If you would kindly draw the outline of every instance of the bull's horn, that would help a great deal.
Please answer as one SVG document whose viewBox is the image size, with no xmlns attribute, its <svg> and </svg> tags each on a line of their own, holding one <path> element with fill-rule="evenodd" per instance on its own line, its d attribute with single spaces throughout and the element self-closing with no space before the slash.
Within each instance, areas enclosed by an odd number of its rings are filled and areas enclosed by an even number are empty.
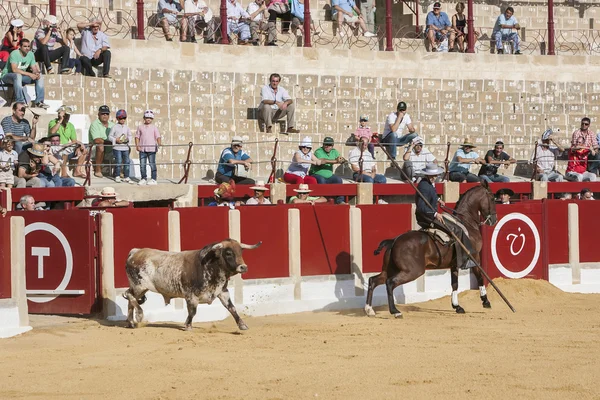
<svg viewBox="0 0 600 400">
<path fill-rule="evenodd" d="M 222 243 L 218 243 L 212 246 L 212 250 L 215 250 L 220 249 L 224 246 L 223 245 Z"/>
<path fill-rule="evenodd" d="M 259 247 L 262 243 L 262 241 L 259 241 L 257 244 L 253 245 L 249 245 L 242 243 L 240 243 L 241 248 L 244 249 L 255 249 Z"/>
</svg>

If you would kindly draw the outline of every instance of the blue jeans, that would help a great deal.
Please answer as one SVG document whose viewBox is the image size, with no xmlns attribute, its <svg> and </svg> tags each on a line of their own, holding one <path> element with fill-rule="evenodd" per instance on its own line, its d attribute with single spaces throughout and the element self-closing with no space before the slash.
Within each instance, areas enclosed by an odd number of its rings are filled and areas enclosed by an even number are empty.
<svg viewBox="0 0 600 400">
<path fill-rule="evenodd" d="M 123 165 L 124 177 L 129 179 L 130 173 L 130 166 L 129 151 L 121 150 L 116 150 L 112 149 L 116 160 L 116 164 L 114 174 L 115 177 L 119 177 L 121 170 L 121 165 Z M 151 163 L 154 161 L 150 161 Z M 141 161 L 141 154 L 140 159 Z"/>
<path fill-rule="evenodd" d="M 397 136 L 394 132 L 392 132 L 382 139 L 382 143 L 387 144 L 387 149 L 392 159 L 395 159 L 397 154 L 397 146 L 405 145 L 410 142 L 419 135 L 416 132 L 403 135 L 399 138 Z"/>
<path fill-rule="evenodd" d="M 80 73 L 82 72 L 82 68 L 81 61 L 78 59 L 69 59 L 68 62 L 68 68 L 72 68 L 75 67 L 75 71 L 76 73 Z"/>
<path fill-rule="evenodd" d="M 151 175 L 151 179 L 157 180 L 156 158 L 156 152 L 140 152 L 140 168 L 141 178 L 145 180 L 147 178 L 146 171 L 146 162 L 150 163 Z"/>
<path fill-rule="evenodd" d="M 495 174 L 493 175 L 479 175 L 479 177 L 483 180 L 487 181 L 488 183 L 497 182 L 505 183 L 510 181 L 510 179 L 506 176 Z"/>
<path fill-rule="evenodd" d="M 39 173 L 38 176 L 42 184 L 41 188 L 42 187 L 62 187 L 62 181 L 59 173 L 52 175 L 47 174 L 49 173 Z"/>
<path fill-rule="evenodd" d="M 495 34 L 494 39 L 495 37 L 496 45 L 497 49 L 504 49 L 503 44 L 503 42 L 510 41 L 514 42 L 514 51 L 520 51 L 520 39 L 518 33 L 514 32 L 507 34 L 502 34 L 502 32 L 498 30 Z"/>
<path fill-rule="evenodd" d="M 357 182 L 370 183 L 375 183 L 379 184 L 388 182 L 385 176 L 381 174 L 376 174 L 375 178 L 374 179 L 370 176 L 363 174 L 359 176 L 359 174 L 354 172 L 353 176 L 353 180 Z"/>
<path fill-rule="evenodd" d="M 12 84 L 13 86 L 16 99 L 16 103 L 17 102 L 28 104 L 27 96 L 28 98 L 24 85 L 31 84 L 35 84 L 35 89 L 36 97 L 35 102 L 40 103 L 44 101 L 44 78 L 40 74 L 40 78 L 38 80 L 34 80 L 29 77 L 14 73 L 8 73 L 1 79 L 5 83 Z"/>
<path fill-rule="evenodd" d="M 62 177 L 60 178 L 61 182 L 61 186 L 64 187 L 71 187 L 75 186 L 75 182 L 76 183 L 74 179 L 69 177 Z"/>
<path fill-rule="evenodd" d="M 320 175 L 316 174 L 312 175 L 310 176 L 312 176 L 316 179 L 318 184 L 342 184 L 343 182 L 341 178 L 335 175 L 333 175 L 329 178 L 325 178 Z M 337 196 L 335 199 L 335 203 L 337 204 L 341 203 L 345 201 L 344 196 Z"/>
</svg>

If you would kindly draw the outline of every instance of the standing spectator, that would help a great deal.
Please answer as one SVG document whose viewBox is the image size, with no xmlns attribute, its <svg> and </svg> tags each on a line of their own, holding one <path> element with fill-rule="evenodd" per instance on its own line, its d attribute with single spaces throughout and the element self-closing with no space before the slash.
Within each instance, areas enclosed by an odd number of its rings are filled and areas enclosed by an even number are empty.
<svg viewBox="0 0 600 400">
<path fill-rule="evenodd" d="M 328 201 L 325 197 L 315 196 L 309 196 L 309 193 L 313 191 L 309 189 L 309 184 L 300 184 L 298 188 L 293 190 L 297 193 L 297 196 L 292 196 L 289 200 L 289 204 L 300 204 L 307 203 L 313 205 L 317 203 L 324 203 Z"/>
<path fill-rule="evenodd" d="M 127 114 L 125 110 L 118 110 L 116 114 L 117 124 L 112 127 L 108 136 L 108 140 L 112 143 L 114 156 L 115 156 L 116 162 L 114 173 L 115 181 L 120 183 L 121 179 L 120 175 L 121 171 L 122 166 L 124 177 L 123 181 L 127 183 L 133 183 L 130 178 L 130 161 L 129 157 L 130 151 L 130 147 L 129 143 L 133 140 L 131 131 L 126 124 L 127 118 Z"/>
<path fill-rule="evenodd" d="M 82 73 L 82 67 L 80 59 L 82 55 L 75 43 L 75 30 L 72 28 L 68 28 L 66 32 L 66 37 L 64 40 L 65 44 L 69 49 L 69 55 L 68 66 L 71 71 L 75 67 L 75 74 L 78 75 Z"/>
<path fill-rule="evenodd" d="M 511 204 L 510 202 L 510 198 L 514 195 L 514 191 L 510 189 L 506 188 L 501 188 L 503 189 L 499 189 L 496 193 L 496 196 L 501 204 Z"/>
<path fill-rule="evenodd" d="M 96 151 L 94 171 L 94 176 L 101 178 L 103 177 L 102 170 L 102 166 L 105 154 L 105 144 L 111 144 L 108 141 L 108 135 L 111 129 L 114 125 L 114 122 L 109 121 L 110 115 L 110 110 L 108 106 L 104 105 L 99 108 L 98 115 L 98 119 L 92 122 L 89 129 L 89 141 L 94 143 Z"/>
<path fill-rule="evenodd" d="M 0 123 L 1 127 L 4 132 L 5 137 L 11 139 L 15 142 L 14 149 L 19 155 L 22 151 L 22 149 L 25 142 L 34 143 L 37 131 L 37 124 L 39 120 L 39 115 L 34 114 L 32 126 L 25 117 L 26 107 L 25 103 L 16 101 L 12 106 L 12 115 L 4 117 Z"/>
<path fill-rule="evenodd" d="M 349 160 L 353 174 L 353 180 L 357 182 L 374 183 L 386 183 L 387 181 L 384 175 L 380 174 L 377 174 L 376 166 L 376 162 L 369 152 L 367 151 L 368 147 L 368 140 L 365 138 L 361 138 L 355 148 L 349 153 Z"/>
<path fill-rule="evenodd" d="M 139 153 L 140 159 L 140 166 L 141 180 L 139 181 L 139 185 L 157 185 L 157 177 L 156 154 L 161 143 L 161 137 L 157 127 L 153 124 L 154 114 L 151 110 L 146 110 L 143 115 L 144 119 L 144 123 L 138 126 L 135 138 L 136 148 Z M 146 162 L 149 161 L 151 172 L 151 179 L 146 182 Z"/>
<path fill-rule="evenodd" d="M 18 163 L 18 154 L 13 149 L 13 142 L 10 140 L 2 140 L 1 144 L 0 155 L 0 188 L 9 187 L 7 188 L 12 188 L 14 181 L 14 176 L 15 164 Z"/>
<path fill-rule="evenodd" d="M 185 17 L 187 18 L 187 23 L 189 36 L 188 41 L 193 43 L 197 43 L 195 36 L 197 30 L 201 33 L 203 29 L 206 29 L 206 43 L 214 43 L 215 33 L 217 29 L 217 22 L 211 10 L 203 0 L 186 0 L 184 6 Z"/>
<path fill-rule="evenodd" d="M 51 63 L 53 61 L 60 60 L 61 66 L 61 74 L 70 72 L 70 68 L 68 67 L 70 50 L 63 39 L 63 35 L 60 28 L 57 25 L 57 18 L 53 15 L 48 15 L 42 20 L 42 24 L 37 30 L 32 45 L 35 56 L 35 60 L 43 63 L 48 74 L 53 70 Z M 62 46 L 55 48 L 57 42 Z"/>
<path fill-rule="evenodd" d="M 49 137 L 54 148 L 54 152 L 63 160 L 64 170 L 66 171 L 68 160 L 77 160 L 77 166 L 75 170 L 74 177 L 86 178 L 86 174 L 83 166 L 88 152 L 85 146 L 77 138 L 75 127 L 70 121 L 70 116 L 73 111 L 71 107 L 62 105 L 58 110 L 57 118 L 50 121 L 48 127 Z"/>
<path fill-rule="evenodd" d="M 521 55 L 520 46 L 520 38 L 517 32 L 513 32 L 513 30 L 517 31 L 521 28 L 517 20 L 514 16 L 514 9 L 511 7 L 507 7 L 504 14 L 501 14 L 497 19 L 493 30 L 492 35 L 496 42 L 497 54 L 504 54 L 504 49 L 503 42 L 512 41 L 514 46 L 514 55 Z"/>
<path fill-rule="evenodd" d="M 215 177 L 216 183 L 228 183 L 233 180 L 237 184 L 255 184 L 254 180 L 247 178 L 246 173 L 251 169 L 251 165 L 253 161 L 247 153 L 243 149 L 243 139 L 239 136 L 233 136 L 230 147 L 226 148 L 223 150 L 219 159 L 219 163 Z M 243 167 L 243 171 L 239 169 Z"/>
<path fill-rule="evenodd" d="M 43 144 L 34 143 L 36 144 L 19 154 L 19 166 L 16 179 L 15 177 L 15 185 L 17 188 L 32 187 L 48 187 L 50 182 L 54 186 L 52 182 L 47 179 L 42 179 L 41 174 L 44 172 L 51 175 L 51 168 L 42 162 L 42 158 L 45 156 Z"/>
<path fill-rule="evenodd" d="M 397 111 L 389 114 L 387 118 L 382 136 L 382 143 L 386 143 L 388 151 L 392 159 L 396 160 L 397 150 L 397 146 L 406 144 L 413 140 L 417 135 L 409 114 L 406 112 L 407 106 L 405 102 L 400 101 L 397 106 Z M 409 133 L 405 135 L 403 134 L 405 129 L 408 129 Z"/>
<path fill-rule="evenodd" d="M 92 68 L 93 67 L 103 66 L 101 77 L 110 78 L 110 70 L 111 56 L 109 40 L 107 35 L 100 30 L 101 25 L 101 21 L 97 19 L 93 19 L 88 22 L 83 22 L 76 25 L 81 34 L 81 42 L 82 44 L 80 61 L 83 69 L 84 75 L 94 77 L 96 76 Z"/>
<path fill-rule="evenodd" d="M 31 44 L 28 39 L 21 39 L 19 50 L 11 52 L 7 63 L 0 74 L 0 80 L 5 83 L 14 85 L 13 87 L 17 103 L 22 103 L 27 104 L 29 97 L 26 90 L 23 85 L 34 84 L 35 88 L 36 98 L 33 106 L 45 109 L 50 107 L 44 103 L 44 81 L 34 57 L 33 53 L 30 52 Z"/>
<path fill-rule="evenodd" d="M 185 42 L 188 25 L 188 21 L 187 18 L 181 18 L 182 7 L 180 3 L 173 0 L 159 0 L 157 6 L 157 13 L 160 20 L 160 25 L 167 41 L 173 41 L 170 31 L 170 25 L 180 30 L 180 42 Z"/>
<path fill-rule="evenodd" d="M 570 148 L 568 158 L 568 165 L 566 171 L 565 178 L 569 181 L 581 182 L 585 181 L 596 182 L 596 174 L 587 171 L 588 163 L 588 154 L 594 156 L 596 152 L 593 147 L 587 147 L 584 143 L 585 139 L 579 136 L 576 140 L 576 146 Z"/>
<path fill-rule="evenodd" d="M 298 184 L 302 183 L 313 184 L 317 184 L 318 182 L 316 178 L 308 175 L 309 169 L 312 165 L 321 165 L 322 163 L 312 152 L 312 142 L 310 137 L 305 137 L 302 141 L 299 147 L 299 150 L 295 152 L 288 168 L 283 177 L 285 182 L 292 184 Z"/>
<path fill-rule="evenodd" d="M 251 41 L 254 46 L 259 46 L 259 31 L 267 31 L 268 33 L 267 46 L 276 46 L 277 34 L 275 22 L 267 22 L 268 16 L 267 7 L 264 0 L 254 0 L 248 4 L 246 11 L 249 15 L 251 36 Z"/>
<path fill-rule="evenodd" d="M 230 35 L 234 33 L 238 35 L 238 44 L 243 45 L 247 44 L 251 37 L 250 32 L 249 20 L 250 16 L 242 7 L 241 5 L 234 0 L 227 0 L 227 34 Z"/>
<path fill-rule="evenodd" d="M 552 139 L 552 130 L 547 130 L 542 137 L 542 143 L 538 145 L 537 149 L 535 150 L 535 154 L 532 154 L 531 162 L 533 163 L 536 170 L 535 176 L 537 181 L 542 181 L 563 182 L 563 176 L 555 170 L 556 165 L 555 158 L 565 150 L 561 146 Z M 554 143 L 554 146 L 550 146 L 550 142 Z"/>
<path fill-rule="evenodd" d="M 450 181 L 457 182 L 480 182 L 480 178 L 470 172 L 470 168 L 471 164 L 483 164 L 486 162 L 481 159 L 477 153 L 472 150 L 477 147 L 471 143 L 466 138 L 463 144 L 455 153 L 449 167 L 449 175 Z"/>
<path fill-rule="evenodd" d="M 424 142 L 421 137 L 417 136 L 412 141 L 407 148 L 403 156 L 404 163 L 402 168 L 407 178 L 415 182 L 424 176 L 422 173 L 428 164 L 433 164 L 437 165 L 437 161 L 432 153 L 428 149 L 424 148 Z"/>
<path fill-rule="evenodd" d="M 366 115 L 361 115 L 359 118 L 359 126 L 356 130 L 354 134 L 355 138 L 359 140 L 364 137 L 369 141 L 368 150 L 374 158 L 375 157 L 374 146 L 371 142 L 373 138 L 373 134 L 367 124 L 370 118 Z"/>
<path fill-rule="evenodd" d="M 314 156 L 320 160 L 322 164 L 320 166 L 312 165 L 309 172 L 309 175 L 315 178 L 318 184 L 341 184 L 343 183 L 342 179 L 334 174 L 333 167 L 336 164 L 344 164 L 346 161 L 333 146 L 334 146 L 334 139 L 330 137 L 325 137 L 323 141 L 323 145 L 315 151 Z M 344 203 L 344 196 L 338 196 L 335 200 L 336 204 L 340 204 Z"/>
<path fill-rule="evenodd" d="M 438 44 L 448 39 L 448 52 L 454 52 L 455 33 L 447 13 L 441 11 L 441 2 L 435 2 L 433 6 L 433 10 L 427 14 L 426 21 L 426 34 L 429 40 L 432 52 L 436 52 L 438 49 Z"/>
<path fill-rule="evenodd" d="M 261 102 L 258 108 L 260 122 L 264 123 L 266 128 L 266 133 L 272 133 L 273 120 L 276 121 L 285 116 L 287 117 L 287 134 L 292 133 L 299 133 L 300 131 L 294 128 L 295 124 L 294 116 L 295 112 L 295 106 L 293 101 L 285 88 L 279 86 L 282 77 L 276 73 L 272 73 L 269 78 L 270 83 L 262 87 L 261 94 Z"/>
<path fill-rule="evenodd" d="M 19 49 L 20 42 L 24 37 L 23 27 L 24 23 L 21 19 L 15 19 L 10 22 L 10 26 L 3 39 L 2 44 L 0 48 L 0 61 L 6 63 L 8 59 L 11 52 Z"/>
<path fill-rule="evenodd" d="M 508 155 L 504 150 L 504 143 L 498 140 L 495 144 L 494 149 L 487 152 L 485 158 L 485 163 L 483 163 L 479 171 L 478 176 L 483 179 L 489 182 L 508 182 L 510 181 L 509 177 L 498 174 L 498 170 L 499 166 L 504 165 L 507 169 L 511 163 L 515 163 L 517 161 Z"/>
<path fill-rule="evenodd" d="M 332 19 L 338 22 L 338 28 L 341 28 L 344 22 L 353 27 L 360 28 L 364 37 L 374 37 L 378 36 L 368 30 L 364 19 L 360 9 L 356 5 L 354 0 L 331 0 L 332 12 Z M 340 36 L 344 36 L 343 31 L 340 30 Z"/>
<path fill-rule="evenodd" d="M 246 201 L 246 205 L 270 205 L 271 203 L 269 199 L 265 197 L 265 193 L 269 190 L 265 185 L 264 181 L 257 181 L 255 186 L 250 187 L 254 192 L 254 196 Z"/>
<path fill-rule="evenodd" d="M 594 155 L 589 158 L 588 171 L 597 174 L 600 168 L 600 157 L 598 153 L 599 143 L 595 134 L 591 129 L 589 129 L 591 121 L 589 117 L 584 117 L 581 121 L 580 129 L 574 131 L 572 135 L 571 146 L 578 146 L 578 142 L 579 138 L 583 138 L 583 145 L 591 150 L 594 150 Z"/>
</svg>

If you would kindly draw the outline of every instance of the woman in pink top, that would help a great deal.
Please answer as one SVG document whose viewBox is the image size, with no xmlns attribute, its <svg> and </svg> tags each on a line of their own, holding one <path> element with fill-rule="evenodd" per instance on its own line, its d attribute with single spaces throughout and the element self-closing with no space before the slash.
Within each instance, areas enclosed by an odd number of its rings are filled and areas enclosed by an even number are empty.
<svg viewBox="0 0 600 400">
<path fill-rule="evenodd" d="M 154 115 L 151 110 L 146 110 L 144 113 L 144 124 L 138 126 L 135 137 L 136 146 L 140 159 L 140 165 L 141 179 L 138 185 L 156 185 L 157 174 L 156 161 L 156 154 L 161 143 L 161 137 L 157 128 L 153 123 Z M 151 172 L 151 179 L 146 182 L 146 162 L 149 161 Z"/>
<path fill-rule="evenodd" d="M 372 143 L 372 137 L 373 135 L 370 128 L 367 125 L 369 118 L 367 115 L 360 115 L 359 126 L 356 130 L 354 134 L 358 143 L 362 137 L 367 138 L 368 142 L 369 142 L 368 146 L 368 150 L 374 158 L 375 157 L 374 150 L 374 146 Z"/>
</svg>

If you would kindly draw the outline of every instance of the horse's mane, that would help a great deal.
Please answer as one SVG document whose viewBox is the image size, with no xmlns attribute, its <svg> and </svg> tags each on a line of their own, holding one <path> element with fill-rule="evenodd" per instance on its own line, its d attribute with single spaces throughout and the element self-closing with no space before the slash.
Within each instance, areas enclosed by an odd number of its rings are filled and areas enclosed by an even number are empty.
<svg viewBox="0 0 600 400">
<path fill-rule="evenodd" d="M 460 195 L 459 199 L 455 205 L 454 210 L 458 210 L 459 206 L 462 204 L 464 199 L 470 197 L 468 196 L 470 192 L 474 191 L 479 188 L 484 188 L 482 189 L 488 190 L 488 189 L 480 185 L 476 185 L 478 186 L 475 186 L 466 191 L 464 194 Z"/>
</svg>

